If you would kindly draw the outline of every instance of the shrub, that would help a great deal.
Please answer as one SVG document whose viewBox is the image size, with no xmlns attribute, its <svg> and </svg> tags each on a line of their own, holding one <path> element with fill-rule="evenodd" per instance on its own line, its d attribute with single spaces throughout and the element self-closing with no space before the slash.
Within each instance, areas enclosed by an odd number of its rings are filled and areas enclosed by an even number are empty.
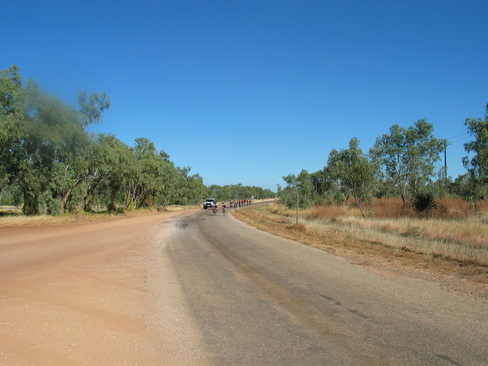
<svg viewBox="0 0 488 366">
<path fill-rule="evenodd" d="M 413 202 L 414 207 L 417 212 L 422 213 L 424 212 L 428 214 L 429 213 L 434 209 L 438 206 L 437 205 L 434 197 L 432 193 L 419 193 L 414 197 Z"/>
</svg>

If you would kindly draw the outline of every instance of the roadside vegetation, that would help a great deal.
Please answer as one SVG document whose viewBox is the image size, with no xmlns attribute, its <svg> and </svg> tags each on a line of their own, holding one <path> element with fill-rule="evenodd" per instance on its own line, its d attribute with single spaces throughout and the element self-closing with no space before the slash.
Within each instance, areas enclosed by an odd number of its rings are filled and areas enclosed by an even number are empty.
<svg viewBox="0 0 488 366">
<path fill-rule="evenodd" d="M 62 225 L 82 223 L 108 221 L 120 219 L 153 215 L 163 211 L 167 212 L 182 211 L 196 208 L 196 206 L 171 205 L 159 210 L 152 208 L 142 208 L 137 210 L 125 211 L 121 210 L 117 213 L 109 213 L 105 211 L 97 212 L 85 212 L 81 211 L 77 213 L 66 213 L 62 215 L 50 215 L 44 214 L 27 216 L 22 214 L 22 210 L 14 206 L 0 206 L 0 228 L 5 227 L 47 226 L 54 225 Z"/>
<path fill-rule="evenodd" d="M 174 205 L 198 205 L 208 196 L 220 199 L 229 199 L 239 197 L 269 198 L 275 196 L 275 192 L 257 187 L 249 187 L 239 184 L 221 187 L 217 186 L 206 187 L 200 174 L 191 174 L 191 167 L 177 167 L 170 159 L 170 154 L 156 148 L 155 144 L 145 137 L 136 138 L 132 148 L 112 134 L 95 134 L 88 131 L 89 125 L 102 123 L 103 113 L 111 107 L 110 97 L 105 93 L 95 93 L 79 92 L 77 108 L 42 90 L 34 80 L 23 81 L 18 67 L 14 66 L 0 71 L 0 205 L 13 206 L 20 209 L 24 216 L 46 215 L 59 216 L 71 215 L 101 217 L 102 213 L 118 215 L 136 210 L 159 209 Z M 18 215 L 18 210 L 4 213 L 3 218 Z"/>
<path fill-rule="evenodd" d="M 298 175 L 290 174 L 283 177 L 286 185 L 278 188 L 279 204 L 234 213 L 239 217 L 264 230 L 330 251 L 350 252 L 354 255 L 379 255 L 391 261 L 423 267 L 442 269 L 455 274 L 470 276 L 488 284 L 488 104 L 484 118 L 467 118 L 463 123 L 471 140 L 463 145 L 467 154 L 462 160 L 467 172 L 454 179 L 447 174 L 447 165 L 442 166 L 442 158 L 450 141 L 435 137 L 433 125 L 423 118 L 406 128 L 394 124 L 388 132 L 378 137 L 373 147 L 367 153 L 361 149 L 359 140 L 353 136 L 347 148 L 331 151 L 323 169 L 311 173 L 303 169 Z"/>
<path fill-rule="evenodd" d="M 434 268 L 488 284 L 488 205 L 487 201 L 475 206 L 462 200 L 450 198 L 439 200 L 437 208 L 428 216 L 418 213 L 406 216 L 401 213 L 402 199 L 383 199 L 374 200 L 365 207 L 369 215 L 365 219 L 352 200 L 347 204 L 321 204 L 299 210 L 297 223 L 296 210 L 277 203 L 232 212 L 234 216 L 264 231 L 304 243 L 333 253 L 367 257 L 374 256 L 406 266 L 412 266 L 420 268 Z"/>
</svg>

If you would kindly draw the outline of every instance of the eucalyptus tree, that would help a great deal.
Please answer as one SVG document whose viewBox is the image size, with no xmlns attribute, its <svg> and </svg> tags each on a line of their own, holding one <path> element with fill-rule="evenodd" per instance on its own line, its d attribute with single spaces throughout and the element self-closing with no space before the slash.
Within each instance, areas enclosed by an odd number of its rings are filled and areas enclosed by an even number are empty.
<svg viewBox="0 0 488 366">
<path fill-rule="evenodd" d="M 104 92 L 102 93 L 94 92 L 89 97 L 86 91 L 80 91 L 78 98 L 78 102 L 80 110 L 80 122 L 83 128 L 86 128 L 88 125 L 100 123 L 102 120 L 102 115 L 103 111 L 109 109 L 111 104 L 110 97 Z"/>
<path fill-rule="evenodd" d="M 333 187 L 335 192 L 334 197 L 335 201 L 342 204 L 345 204 L 349 198 L 351 193 L 351 186 L 347 185 L 342 176 L 340 170 L 339 163 L 341 159 L 340 151 L 333 149 L 329 154 L 327 165 L 324 169 L 327 173 L 332 182 Z"/>
<path fill-rule="evenodd" d="M 280 189 L 282 187 L 277 187 L 280 194 L 280 199 L 281 203 L 285 205 L 289 208 L 295 207 L 297 201 L 297 197 L 298 183 L 297 176 L 294 174 L 290 174 L 282 177 L 286 184 L 286 188 Z"/>
<path fill-rule="evenodd" d="M 276 196 L 276 193 L 268 189 L 263 189 L 262 187 L 252 186 L 245 186 L 241 183 L 235 184 L 221 186 L 217 185 L 212 185 L 209 187 L 205 187 L 206 194 L 200 196 L 201 199 L 204 196 L 215 198 L 218 200 L 243 199 L 250 199 L 254 196 L 254 199 L 273 198 Z M 280 190 L 281 193 L 281 187 Z"/>
<path fill-rule="evenodd" d="M 314 188 L 312 182 L 310 178 L 310 174 L 307 170 L 303 169 L 302 170 L 297 177 L 295 174 L 290 174 L 282 177 L 288 186 L 280 191 L 280 199 L 287 207 L 291 208 L 297 206 L 304 208 L 308 207 L 314 200 Z"/>
<path fill-rule="evenodd" d="M 454 181 L 449 184 L 449 193 L 462 198 L 466 201 L 476 201 L 484 197 L 484 191 L 482 186 L 473 178 L 469 172 L 463 175 L 459 175 Z"/>
<path fill-rule="evenodd" d="M 20 145 L 22 137 L 25 133 L 25 122 L 24 117 L 25 95 L 19 68 L 15 64 L 11 67 L 4 70 L 0 70 L 0 197 L 8 185 L 10 185 L 15 177 L 15 163 L 16 159 L 15 156 L 18 151 L 18 146 Z"/>
<path fill-rule="evenodd" d="M 162 159 L 161 170 L 161 182 L 160 187 L 157 191 L 156 199 L 156 203 L 161 206 L 167 206 L 176 202 L 178 199 L 180 191 L 179 190 L 181 182 L 181 177 L 178 172 L 177 168 L 173 162 L 169 158 L 170 156 L 165 152 L 161 150 L 160 155 Z"/>
<path fill-rule="evenodd" d="M 186 183 L 187 192 L 186 199 L 186 203 L 195 205 L 200 203 L 201 200 L 205 195 L 207 189 L 204 183 L 203 178 L 198 174 L 192 174 L 185 177 Z"/>
<path fill-rule="evenodd" d="M 334 183 L 330 176 L 329 167 L 325 167 L 321 170 L 317 171 L 310 174 L 310 178 L 313 188 L 314 192 L 315 200 L 319 201 L 330 200 L 330 195 L 334 188 Z"/>
<path fill-rule="evenodd" d="M 226 185 L 222 186 L 218 186 L 218 188 L 215 187 L 217 186 L 213 186 L 213 187 L 214 192 L 217 188 L 218 192 L 219 193 L 215 195 L 211 194 L 210 197 L 214 198 L 220 201 L 225 200 L 229 200 L 238 197 L 239 195 L 235 189 L 234 190 L 234 185 Z M 242 198 L 243 194 L 242 189 L 240 189 L 240 195 Z M 236 194 L 234 194 L 234 191 L 236 191 Z"/>
<path fill-rule="evenodd" d="M 193 175 L 189 174 L 191 170 L 190 166 L 181 168 L 177 167 L 176 169 L 178 177 L 177 194 L 175 198 L 172 201 L 173 204 L 181 204 L 186 205 L 190 204 L 195 205 L 200 203 L 203 197 L 205 197 L 208 191 L 207 187 L 203 183 L 203 178 L 198 174 Z M 222 190 L 219 196 L 222 197 Z"/>
<path fill-rule="evenodd" d="M 370 154 L 383 170 L 387 177 L 392 180 L 403 202 L 403 207 L 405 212 L 409 211 L 412 203 L 412 199 L 430 180 L 435 174 L 435 163 L 441 159 L 440 154 L 445 148 L 447 144 L 447 140 L 435 138 L 433 134 L 433 125 L 429 123 L 424 119 L 420 119 L 412 126 L 405 129 L 396 124 L 391 127 L 389 134 L 384 134 L 376 140 L 374 147 L 370 150 Z"/>
<path fill-rule="evenodd" d="M 249 198 L 254 197 L 254 199 L 274 198 L 277 195 L 269 189 L 263 189 L 262 187 L 254 186 L 245 186 L 244 189 L 244 197 Z"/>
<path fill-rule="evenodd" d="M 309 206 L 313 203 L 314 199 L 314 192 L 313 185 L 311 179 L 310 174 L 306 169 L 302 169 L 300 173 L 297 177 L 297 187 L 299 191 L 298 196 L 299 207 L 305 208 Z"/>
<path fill-rule="evenodd" d="M 69 166 L 72 158 L 84 147 L 84 141 L 86 137 L 86 133 L 79 122 L 79 112 L 59 99 L 50 96 L 39 88 L 35 81 L 28 81 L 25 87 L 26 99 L 26 109 L 24 117 L 26 124 L 26 131 L 17 147 L 16 176 L 22 189 L 24 205 L 22 210 L 26 214 L 36 214 L 41 212 L 58 213 L 63 200 L 58 194 L 64 195 L 62 191 L 67 189 L 66 185 L 70 185 L 72 181 L 63 174 Z"/>
<path fill-rule="evenodd" d="M 0 183 L 2 187 L 6 183 L 19 188 L 22 196 L 24 214 L 50 213 L 54 214 L 60 212 L 70 203 L 73 191 L 83 178 L 83 167 L 87 162 L 82 156 L 92 142 L 85 129 L 88 124 L 101 122 L 101 112 L 110 106 L 108 95 L 95 93 L 88 97 L 85 91 L 80 94 L 80 111 L 41 90 L 36 82 L 31 79 L 23 86 L 18 66 L 13 66 L 6 70 L 0 71 Z"/>
<path fill-rule="evenodd" d="M 337 183 L 345 198 L 351 195 L 354 199 L 355 204 L 357 205 L 363 217 L 365 217 L 363 206 L 363 201 L 371 199 L 373 193 L 377 182 L 376 175 L 376 167 L 362 151 L 359 146 L 360 142 L 356 137 L 350 140 L 348 149 L 334 150 L 330 153 L 327 166 L 331 176 Z"/>
<path fill-rule="evenodd" d="M 137 138 L 135 147 L 131 149 L 133 154 L 135 167 L 126 178 L 125 187 L 127 203 L 127 208 L 139 208 L 143 203 L 147 204 L 152 201 L 150 197 L 154 197 L 161 184 L 161 180 L 162 174 L 161 170 L 163 161 L 156 149 L 154 144 L 148 138 Z"/>
<path fill-rule="evenodd" d="M 244 189 L 244 185 L 241 183 L 237 183 L 239 184 L 233 184 L 229 186 L 229 190 L 230 198 L 233 199 L 241 199 L 243 198 L 245 194 Z M 226 198 L 224 197 L 226 196 L 222 197 L 220 198 Z"/>
<path fill-rule="evenodd" d="M 106 188 L 106 197 L 102 198 L 106 202 L 108 212 L 113 212 L 117 210 L 117 203 L 119 196 L 122 192 L 124 187 L 125 179 L 132 174 L 136 168 L 135 164 L 135 160 L 131 150 L 128 146 L 112 134 L 101 134 L 98 141 L 99 149 L 99 163 L 97 169 L 101 167 L 100 176 L 102 187 L 98 186 L 98 193 L 105 192 L 99 188 Z"/>
<path fill-rule="evenodd" d="M 468 172 L 473 183 L 476 187 L 477 191 L 485 191 L 486 192 L 488 184 L 488 103 L 486 107 L 485 119 L 477 118 L 469 118 L 465 120 L 465 126 L 467 127 L 468 133 L 475 139 L 463 145 L 467 153 L 473 154 L 471 157 L 467 156 L 463 158 L 463 163 Z"/>
</svg>

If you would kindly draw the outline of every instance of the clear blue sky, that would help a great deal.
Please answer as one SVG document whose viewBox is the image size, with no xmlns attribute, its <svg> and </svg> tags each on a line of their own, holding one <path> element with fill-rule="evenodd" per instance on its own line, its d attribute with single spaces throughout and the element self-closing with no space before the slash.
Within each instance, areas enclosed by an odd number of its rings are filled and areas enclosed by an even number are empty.
<svg viewBox="0 0 488 366">
<path fill-rule="evenodd" d="M 452 138 L 448 151 L 449 175 L 456 177 L 465 172 L 460 159 L 465 155 L 463 144 L 469 141 L 464 124 L 466 117 L 483 118 L 488 97 L 488 0 L 348 0 L 204 1 L 176 0 L 172 1 L 122 0 L 116 1 L 16 0 L 2 2 L 0 13 L 0 70 L 17 63 L 24 79 L 36 79 L 43 89 L 75 106 L 79 90 L 106 92 L 113 103 L 102 124 L 91 127 L 91 131 L 112 133 L 131 147 L 137 137 L 148 137 L 159 150 L 165 150 L 178 167 L 192 167 L 191 173 L 201 175 L 206 185 L 245 184 L 276 190 L 277 183 L 284 185 L 282 177 L 305 169 L 312 173 L 323 168 L 332 149 L 347 148 L 351 137 L 358 137 L 365 152 L 395 123 L 407 128 L 423 117 L 434 125 L 436 137 Z"/>
</svg>

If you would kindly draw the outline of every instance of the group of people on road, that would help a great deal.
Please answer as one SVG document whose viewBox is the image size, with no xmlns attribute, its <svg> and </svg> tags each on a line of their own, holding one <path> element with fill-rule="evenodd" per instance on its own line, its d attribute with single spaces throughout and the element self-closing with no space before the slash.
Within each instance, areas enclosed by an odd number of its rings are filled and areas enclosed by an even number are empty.
<svg viewBox="0 0 488 366">
<path fill-rule="evenodd" d="M 239 200 L 230 200 L 229 205 L 230 203 L 230 207 L 240 207 L 247 206 L 251 205 L 251 200 L 247 199 L 243 199 Z"/>
<path fill-rule="evenodd" d="M 251 205 L 252 201 L 248 199 L 244 199 L 242 200 L 230 200 L 229 203 L 229 207 L 232 208 L 242 207 Z M 219 205 L 218 202 L 213 202 L 212 204 L 212 208 L 218 208 Z M 225 201 L 222 201 L 221 206 L 223 207 L 227 207 L 227 205 Z"/>
<path fill-rule="evenodd" d="M 212 202 L 212 209 L 214 214 L 216 214 L 218 210 L 218 204 L 215 200 L 215 202 Z M 222 212 L 225 217 L 226 211 L 226 206 L 227 206 L 225 201 L 222 201 L 221 208 L 222 206 Z"/>
<path fill-rule="evenodd" d="M 231 208 L 235 208 L 252 205 L 251 204 L 252 200 L 247 199 L 243 199 L 241 200 L 230 200 L 229 203 L 229 207 Z M 212 209 L 214 213 L 217 213 L 218 209 L 218 202 L 214 201 L 216 202 L 212 202 Z M 225 217 L 226 209 L 227 205 L 225 201 L 222 201 L 221 205 L 223 214 Z"/>
</svg>

